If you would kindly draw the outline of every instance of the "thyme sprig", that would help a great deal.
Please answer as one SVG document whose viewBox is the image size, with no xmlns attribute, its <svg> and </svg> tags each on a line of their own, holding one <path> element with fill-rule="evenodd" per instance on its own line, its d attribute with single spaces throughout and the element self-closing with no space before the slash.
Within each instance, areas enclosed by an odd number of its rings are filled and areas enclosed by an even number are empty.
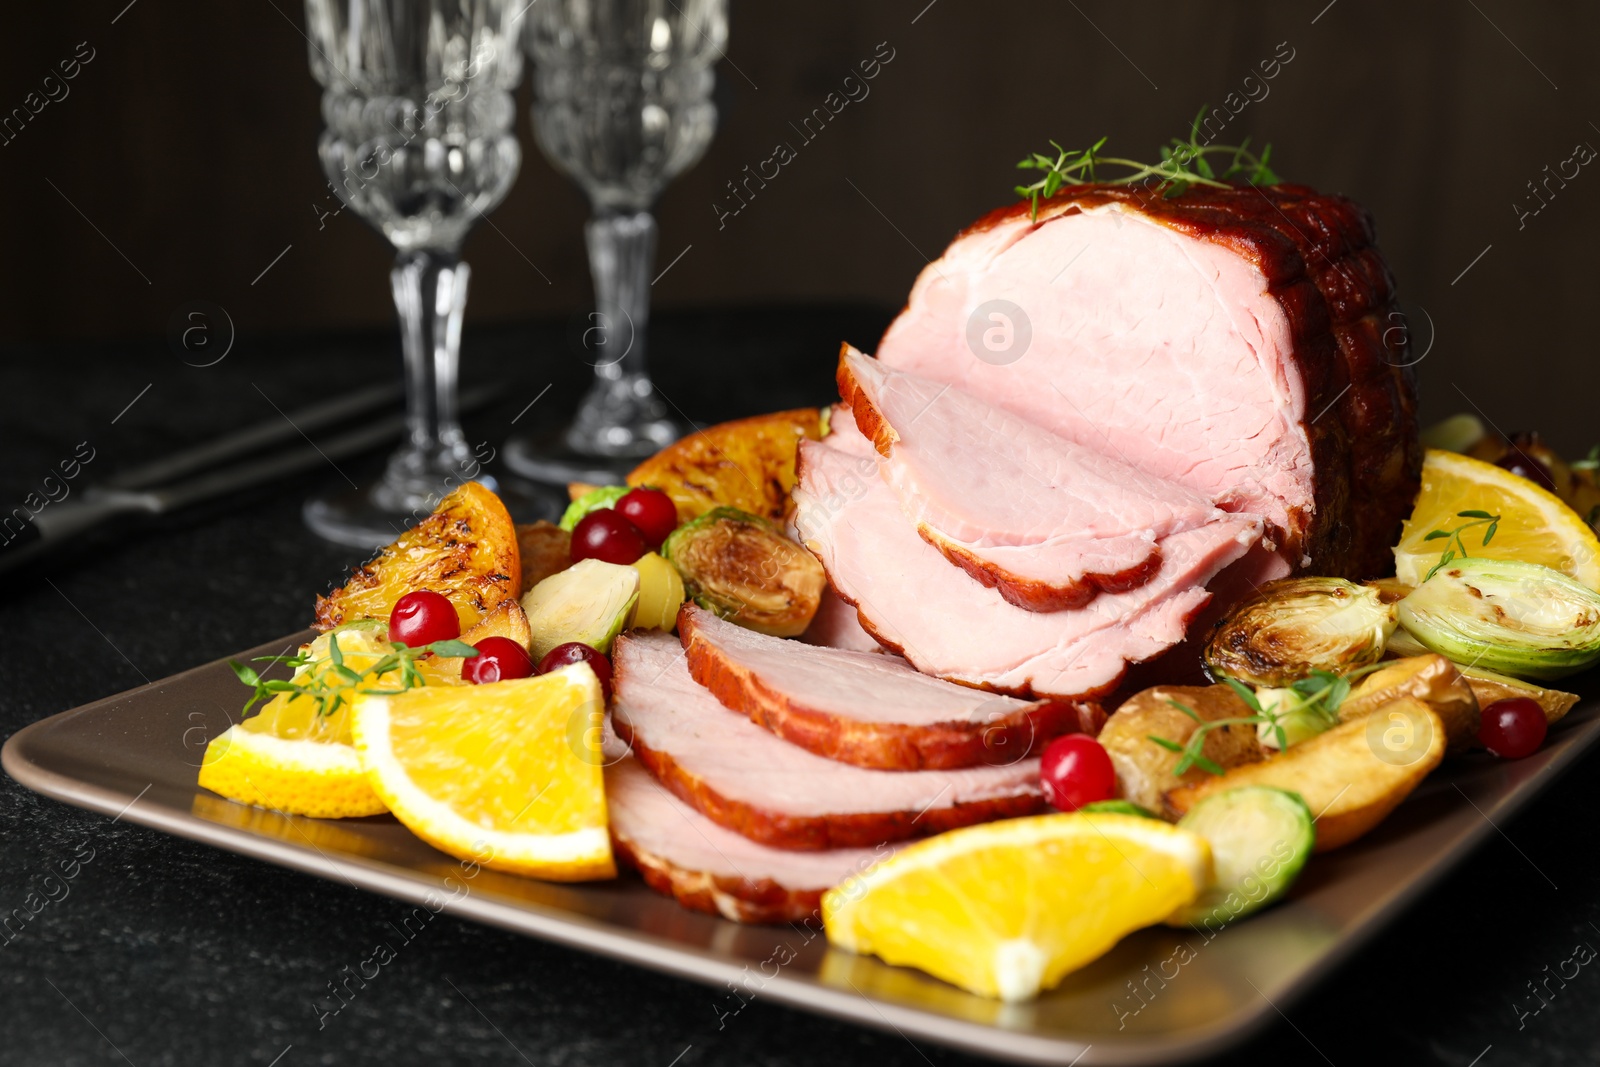
<svg viewBox="0 0 1600 1067">
<path fill-rule="evenodd" d="M 337 634 L 329 634 L 329 655 L 320 658 L 303 651 L 288 655 L 254 657 L 251 662 L 288 665 L 296 674 L 288 680 L 262 678 L 257 669 L 230 659 L 229 665 L 241 682 L 253 690 L 241 713 L 247 716 L 255 705 L 280 693 L 306 697 L 315 702 L 319 718 L 330 715 L 348 703 L 351 692 L 369 695 L 392 695 L 426 685 L 426 679 L 416 667 L 416 660 L 431 654 L 442 657 L 473 657 L 479 653 L 473 646 L 458 640 L 445 640 L 414 648 L 399 642 L 390 642 L 391 651 L 361 672 L 346 665 Z M 384 678 L 397 672 L 396 688 L 381 688 Z M 322 670 L 316 669 L 318 664 L 327 664 Z"/>
<path fill-rule="evenodd" d="M 1457 512 L 1456 517 L 1472 520 L 1449 530 L 1434 529 L 1424 536 L 1424 542 L 1448 538 L 1450 542 L 1443 551 L 1439 560 L 1426 574 L 1424 581 L 1430 579 L 1441 569 L 1457 558 L 1470 558 L 1461 536 L 1464 532 L 1479 526 L 1487 526 L 1481 541 L 1481 547 L 1487 547 L 1496 532 L 1501 515 L 1492 515 L 1485 511 L 1473 509 Z"/>
<path fill-rule="evenodd" d="M 1237 146 L 1200 143 L 1200 127 L 1208 108 L 1202 107 L 1192 122 L 1188 139 L 1173 138 L 1170 144 L 1160 148 L 1161 162 L 1155 164 L 1099 154 L 1108 138 L 1103 137 L 1085 150 L 1068 150 L 1051 140 L 1056 157 L 1034 152 L 1017 164 L 1017 169 L 1045 171 L 1044 177 L 1033 183 L 1014 187 L 1018 196 L 1032 200 L 1032 216 L 1036 220 L 1040 201 L 1054 196 L 1062 187 L 1087 181 L 1126 185 L 1141 183 L 1169 198 L 1180 196 L 1194 185 L 1231 189 L 1236 179 L 1250 185 L 1276 184 L 1280 179 L 1270 166 L 1271 144 L 1267 144 L 1258 155 L 1251 151 L 1249 138 Z M 1105 178 L 1100 176 L 1100 167 L 1122 168 L 1128 172 Z"/>
<path fill-rule="evenodd" d="M 1207 721 L 1191 707 L 1175 699 L 1169 699 L 1167 703 L 1199 724 L 1184 745 L 1156 735 L 1147 735 L 1147 740 L 1181 756 L 1172 773 L 1180 776 L 1195 766 L 1214 775 L 1222 775 L 1225 771 L 1219 764 L 1203 755 L 1205 740 L 1212 731 L 1235 725 L 1266 726 L 1273 732 L 1280 752 L 1289 747 L 1282 721 L 1289 714 L 1309 714 L 1320 720 L 1323 730 L 1338 723 L 1338 709 L 1349 694 L 1353 680 L 1379 668 L 1382 664 L 1372 664 L 1341 675 L 1318 669 L 1287 687 L 1299 698 L 1286 707 L 1262 704 L 1256 692 L 1247 685 L 1233 678 L 1223 678 L 1253 714 Z"/>
</svg>

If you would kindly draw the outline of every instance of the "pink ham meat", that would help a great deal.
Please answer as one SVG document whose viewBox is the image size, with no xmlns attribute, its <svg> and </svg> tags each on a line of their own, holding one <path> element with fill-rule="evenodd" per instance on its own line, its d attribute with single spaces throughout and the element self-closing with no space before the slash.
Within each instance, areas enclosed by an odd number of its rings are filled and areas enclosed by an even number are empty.
<svg viewBox="0 0 1600 1067">
<path fill-rule="evenodd" d="M 819 918 L 821 893 L 856 876 L 893 853 L 893 846 L 808 852 L 782 850 L 759 844 L 711 821 L 662 787 L 630 756 L 604 769 L 611 837 L 618 856 L 637 869 L 652 888 L 689 908 L 747 923 L 802 922 Z"/>
<path fill-rule="evenodd" d="M 1261 519 L 1238 515 L 1166 538 L 1159 572 L 1145 584 L 1124 593 L 1102 594 L 1073 612 L 1037 613 L 1018 608 L 956 568 L 918 536 L 887 482 L 869 473 L 878 460 L 844 411 L 836 409 L 829 437 L 801 445 L 793 524 L 802 540 L 820 558 L 836 593 L 856 607 L 863 625 L 882 643 L 900 651 L 919 670 L 961 683 L 1025 697 L 1085 699 L 1107 693 L 1117 685 L 1129 663 L 1144 661 L 1183 640 L 1188 622 L 1210 599 L 1205 584 L 1260 540 Z"/>
<path fill-rule="evenodd" d="M 1080 607 L 1100 591 L 1119 592 L 1146 582 L 1159 570 L 1161 538 L 1225 518 L 1206 497 L 1173 481 L 1147 474 L 1109 453 L 1085 446 L 1033 424 L 957 387 L 886 367 L 845 344 L 837 375 L 842 399 L 886 463 L 880 469 L 921 536 L 950 560 L 1011 603 L 1038 612 Z"/>
<path fill-rule="evenodd" d="M 1038 758 L 1022 759 L 1008 766 L 936 771 L 885 771 L 864 769 L 821 757 L 783 740 L 725 707 L 690 675 L 684 651 L 676 639 L 658 632 L 620 636 L 615 645 L 612 726 L 652 775 L 685 802 L 716 823 L 773 848 L 813 851 L 843 848 L 867 848 L 992 819 L 1033 813 L 1043 809 Z"/>
<path fill-rule="evenodd" d="M 855 610 L 836 596 L 824 586 L 816 613 L 804 633 L 798 639 L 805 644 L 863 652 L 883 654 L 887 653 L 860 624 Z"/>
<path fill-rule="evenodd" d="M 1087 185 L 1067 188 L 1040 204 L 1036 221 L 1027 202 L 996 211 L 966 230 L 917 279 L 905 308 L 878 345 L 877 357 L 887 366 L 948 384 L 1089 448 L 1113 454 L 1158 477 L 1181 483 L 1227 510 L 1265 516 L 1266 543 L 1279 558 L 1256 572 L 1264 579 L 1298 569 L 1357 578 L 1380 574 L 1416 492 L 1420 463 L 1414 382 L 1390 274 L 1375 245 L 1370 217 L 1351 201 L 1298 186 L 1191 188 L 1176 198 L 1136 187 Z"/>
<path fill-rule="evenodd" d="M 960 686 L 918 672 L 898 656 L 809 646 L 753 632 L 724 620 L 690 602 L 679 611 L 678 630 L 691 676 L 728 707 L 787 741 L 833 760 L 881 770 L 941 769 L 1009 763 L 1037 751 L 1054 736 L 1081 729 L 1096 730 L 1104 715 L 1096 705 L 1048 701 L 1030 702 Z"/>
</svg>

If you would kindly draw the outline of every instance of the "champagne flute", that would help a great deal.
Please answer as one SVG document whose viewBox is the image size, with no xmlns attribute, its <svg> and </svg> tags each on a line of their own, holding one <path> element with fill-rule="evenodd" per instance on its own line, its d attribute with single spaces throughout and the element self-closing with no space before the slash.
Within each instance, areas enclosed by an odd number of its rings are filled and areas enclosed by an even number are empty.
<svg viewBox="0 0 1600 1067">
<path fill-rule="evenodd" d="M 324 172 L 339 198 L 382 234 L 397 253 L 390 279 L 400 327 L 407 396 L 407 438 L 371 489 L 311 499 L 303 512 L 310 528 L 332 541 L 366 547 L 382 546 L 429 512 L 446 491 L 477 476 L 480 468 L 456 420 L 456 396 L 460 333 L 470 271 L 458 253 L 470 227 L 504 198 L 520 166 L 520 149 L 512 131 L 516 110 L 511 94 L 521 77 L 520 36 L 525 0 L 306 0 L 310 69 L 324 88 L 319 152 Z"/>
<path fill-rule="evenodd" d="M 646 336 L 658 230 L 650 209 L 666 183 L 700 159 L 716 130 L 712 64 L 722 54 L 727 36 L 727 0 L 541 0 L 528 10 L 526 36 L 534 77 L 533 125 L 539 149 L 583 188 L 594 210 L 585 230 L 597 307 L 582 332 L 581 344 L 596 378 L 558 444 L 508 441 L 506 464 L 528 477 L 550 482 L 608 480 L 677 438 L 684 430 L 656 390 L 647 371 Z"/>
</svg>

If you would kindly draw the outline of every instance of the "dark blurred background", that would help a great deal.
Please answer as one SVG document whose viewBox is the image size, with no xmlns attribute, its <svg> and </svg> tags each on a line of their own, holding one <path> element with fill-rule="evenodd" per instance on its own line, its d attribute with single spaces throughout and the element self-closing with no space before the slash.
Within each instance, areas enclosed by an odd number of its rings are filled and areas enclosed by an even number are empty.
<svg viewBox="0 0 1600 1067">
<path fill-rule="evenodd" d="M 1109 134 L 1110 148 L 1145 159 L 1200 107 L 1253 96 L 1224 135 L 1270 140 L 1284 177 L 1351 195 L 1369 207 L 1413 318 L 1428 418 L 1478 406 L 1501 429 L 1542 428 L 1569 452 L 1591 444 L 1591 291 L 1599 274 L 1592 251 L 1600 178 L 1585 166 L 1538 214 L 1519 219 L 1515 205 L 1537 206 L 1528 189 L 1584 142 L 1600 147 L 1596 5 L 1524 5 L 1502 0 L 1404 4 L 1362 0 L 1137 5 L 1088 0 L 733 3 L 727 60 L 718 65 L 721 126 L 705 160 L 671 186 L 659 205 L 661 266 L 688 249 L 653 291 L 660 311 L 817 302 L 897 306 L 920 268 L 964 224 L 1011 198 L 1015 160 L 1055 138 L 1071 148 Z M 349 210 L 338 215 L 315 158 L 319 92 L 307 69 L 302 7 L 291 0 L 214 4 L 153 0 L 21 5 L 0 48 L 0 114 L 36 103 L 60 61 L 92 53 L 66 90 L 0 143 L 5 308 L 0 343 L 161 337 L 178 307 L 199 299 L 224 307 L 243 337 L 389 328 L 392 322 L 386 245 Z M 474 270 L 468 326 L 571 315 L 589 300 L 581 195 L 534 149 L 526 120 L 527 83 L 521 88 L 524 161 L 515 188 L 466 246 Z M 883 43 L 894 52 L 863 100 L 850 103 L 816 140 L 801 147 L 792 127 Z M 720 227 L 714 203 L 781 140 L 797 144 L 800 154 L 747 208 Z M 1261 61 L 1293 51 L 1272 81 L 1245 83 Z M 526 352 L 528 362 L 575 358 L 558 350 Z"/>
</svg>

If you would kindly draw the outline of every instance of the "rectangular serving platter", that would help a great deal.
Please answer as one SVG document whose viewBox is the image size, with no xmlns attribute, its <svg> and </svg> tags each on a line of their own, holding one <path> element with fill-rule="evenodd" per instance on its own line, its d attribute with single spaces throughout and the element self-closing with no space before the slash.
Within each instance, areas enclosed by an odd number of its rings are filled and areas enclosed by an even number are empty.
<svg viewBox="0 0 1600 1067">
<path fill-rule="evenodd" d="M 1033 1003 L 1007 1004 L 976 997 L 922 974 L 832 949 L 810 928 L 744 926 L 682 909 L 628 873 L 614 882 L 561 886 L 483 870 L 468 880 L 457 861 L 428 847 L 388 816 L 326 821 L 279 814 L 222 799 L 194 784 L 205 745 L 237 719 L 241 688 L 222 660 L 39 721 L 10 737 L 0 755 L 5 771 L 22 784 L 57 800 L 415 904 L 637 964 L 740 993 L 992 1057 L 1030 1063 L 1175 1064 L 1238 1045 L 1325 976 L 1594 744 L 1600 733 L 1600 701 L 1588 693 L 1534 756 L 1513 763 L 1479 755 L 1448 761 L 1377 830 L 1350 847 L 1315 858 L 1283 904 L 1210 936 L 1162 928 L 1140 931 Z M 303 632 L 243 653 L 238 658 L 282 652 L 310 637 Z"/>
</svg>

